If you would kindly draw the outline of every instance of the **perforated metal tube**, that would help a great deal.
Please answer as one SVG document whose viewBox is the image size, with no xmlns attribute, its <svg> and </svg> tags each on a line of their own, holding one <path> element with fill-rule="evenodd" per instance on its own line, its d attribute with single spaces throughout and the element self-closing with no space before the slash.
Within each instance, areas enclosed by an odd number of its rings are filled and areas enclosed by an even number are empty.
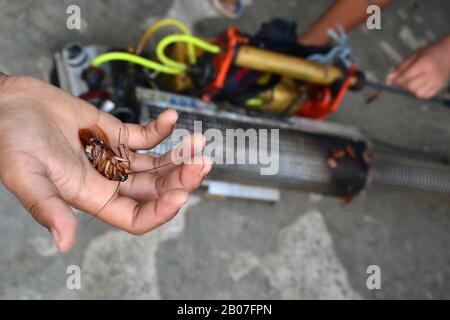
<svg viewBox="0 0 450 320">
<path fill-rule="evenodd" d="M 417 158 L 413 155 L 375 153 L 372 158 L 372 165 L 369 170 L 368 176 L 364 176 L 364 170 L 354 169 L 350 163 L 350 171 L 343 172 L 338 182 L 335 172 L 326 163 L 332 148 L 349 144 L 355 147 L 366 148 L 368 143 L 364 138 L 349 133 L 330 130 L 317 129 L 314 124 L 307 122 L 298 126 L 284 126 L 284 122 L 271 119 L 256 118 L 249 122 L 247 116 L 233 115 L 229 116 L 217 115 L 213 112 L 208 114 L 201 111 L 193 111 L 188 108 L 178 108 L 179 115 L 178 128 L 184 128 L 193 131 L 194 120 L 202 121 L 203 130 L 213 128 L 224 132 L 228 129 L 241 128 L 245 130 L 249 128 L 259 129 L 279 128 L 279 153 L 280 165 L 278 173 L 272 176 L 265 176 L 260 174 L 260 165 L 238 164 L 216 164 L 208 177 L 244 183 L 286 187 L 338 196 L 344 196 L 358 191 L 368 185 L 373 188 L 403 191 L 450 198 L 450 168 L 446 165 Z M 143 122 L 153 119 L 166 108 L 151 106 L 144 109 Z M 175 146 L 176 143 L 168 140 L 150 152 L 156 155 L 163 154 Z M 349 182 L 345 181 L 345 174 L 349 175 Z M 353 185 L 353 189 L 348 189 L 349 185 Z"/>
<path fill-rule="evenodd" d="M 371 172 L 371 186 L 375 188 L 395 190 L 432 195 L 443 197 L 450 197 L 450 169 L 447 165 L 433 163 L 411 158 L 403 158 L 384 155 L 380 155 L 374 154 L 373 165 Z"/>
<path fill-rule="evenodd" d="M 364 187 L 366 176 L 357 177 L 357 181 L 353 181 L 355 177 L 349 177 L 349 183 L 342 181 L 336 181 L 336 175 L 328 166 L 326 161 L 331 148 L 335 146 L 344 146 L 348 144 L 365 145 L 360 141 L 353 141 L 352 139 L 305 132 L 298 130 L 275 127 L 273 123 L 264 125 L 263 123 L 256 124 L 232 119 L 228 119 L 179 110 L 179 119 L 176 128 L 183 128 L 192 132 L 194 128 L 194 121 L 201 121 L 203 130 L 214 129 L 220 130 L 226 137 L 226 130 L 239 128 L 244 130 L 251 129 L 279 129 L 279 169 L 276 175 L 261 175 L 261 164 L 214 164 L 213 169 L 208 177 L 212 178 L 251 184 L 260 184 L 270 186 L 277 186 L 293 188 L 340 196 L 357 191 L 354 189 Z M 162 144 L 150 152 L 155 155 L 160 155 L 168 151 L 175 146 L 178 142 L 167 140 Z M 164 109 L 155 107 L 147 108 L 147 114 L 144 118 L 153 119 Z M 235 140 L 232 146 L 224 143 L 225 152 L 230 152 L 230 146 L 236 152 L 248 152 L 248 147 L 244 150 L 239 150 Z M 267 146 L 271 145 L 271 135 L 268 133 Z"/>
</svg>

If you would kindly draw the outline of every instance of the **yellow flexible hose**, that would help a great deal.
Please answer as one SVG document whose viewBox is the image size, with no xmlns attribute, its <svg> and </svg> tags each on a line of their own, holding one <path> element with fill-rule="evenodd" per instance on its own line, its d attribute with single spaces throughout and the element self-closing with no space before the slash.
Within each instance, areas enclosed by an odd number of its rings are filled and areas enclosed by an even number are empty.
<svg viewBox="0 0 450 320">
<path fill-rule="evenodd" d="M 183 72 L 187 69 L 186 65 L 173 60 L 167 57 L 164 52 L 167 46 L 173 43 L 180 42 L 184 42 L 189 43 L 211 53 L 216 54 L 220 53 L 220 47 L 209 43 L 199 38 L 189 35 L 174 34 L 167 36 L 160 41 L 157 46 L 156 54 L 161 63 L 165 65 L 173 68 Z"/>
<path fill-rule="evenodd" d="M 177 75 L 182 73 L 187 70 L 187 65 L 175 61 L 167 57 L 164 52 L 165 50 L 170 44 L 178 42 L 185 42 L 194 46 L 196 46 L 208 52 L 215 54 L 220 53 L 220 47 L 211 44 L 205 41 L 190 35 L 184 35 L 176 34 L 167 36 L 161 40 L 158 44 L 156 52 L 157 56 L 161 63 L 156 62 L 131 53 L 121 52 L 109 52 L 98 56 L 92 61 L 91 65 L 95 67 L 109 61 L 125 61 L 143 66 L 144 67 L 168 74 Z"/>
<path fill-rule="evenodd" d="M 147 29 L 145 33 L 141 38 L 135 51 L 137 55 L 141 55 L 142 52 L 146 44 L 152 35 L 160 29 L 167 26 L 175 26 L 179 28 L 183 33 L 187 35 L 191 35 L 191 33 L 184 23 L 177 19 L 162 19 L 151 26 Z M 196 64 L 196 57 L 194 48 L 192 44 L 188 42 L 188 52 L 189 60 L 190 64 Z"/>
<path fill-rule="evenodd" d="M 175 75 L 179 74 L 183 72 L 183 70 L 178 69 L 171 67 L 167 65 L 163 65 L 154 61 L 132 54 L 123 52 L 109 52 L 98 56 L 92 61 L 91 65 L 95 67 L 104 63 L 110 61 L 118 60 L 125 61 L 140 65 L 147 68 L 159 71 L 163 73 Z"/>
</svg>

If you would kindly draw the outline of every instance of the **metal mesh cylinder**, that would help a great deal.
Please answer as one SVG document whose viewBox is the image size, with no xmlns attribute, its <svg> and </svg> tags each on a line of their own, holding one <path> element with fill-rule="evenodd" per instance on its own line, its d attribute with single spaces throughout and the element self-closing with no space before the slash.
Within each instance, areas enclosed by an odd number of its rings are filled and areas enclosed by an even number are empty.
<svg viewBox="0 0 450 320">
<path fill-rule="evenodd" d="M 258 118 L 248 120 L 248 117 L 230 113 L 224 116 L 219 112 L 205 112 L 188 108 L 177 108 L 179 115 L 178 128 L 184 128 L 192 132 L 194 128 L 194 121 L 201 121 L 203 131 L 210 129 L 220 130 L 224 135 L 227 129 L 279 129 L 279 171 L 274 175 L 261 175 L 261 164 L 214 164 L 213 169 L 209 176 L 212 178 L 251 184 L 286 187 L 338 196 L 344 196 L 355 193 L 368 185 L 373 188 L 412 192 L 435 196 L 450 197 L 450 167 L 436 162 L 421 159 L 411 154 L 403 154 L 390 151 L 376 152 L 372 157 L 372 163 L 368 176 L 364 169 L 350 164 L 350 171 L 343 171 L 338 179 L 335 171 L 327 165 L 330 149 L 350 144 L 354 147 L 365 150 L 368 144 L 363 137 L 346 132 L 342 134 L 337 130 L 324 130 L 323 124 L 311 122 L 306 122 L 299 127 L 283 126 L 284 122 L 270 119 Z M 155 119 L 166 107 L 144 104 L 142 122 Z M 149 153 L 156 155 L 161 155 L 174 147 L 178 142 L 167 140 Z M 270 145 L 270 135 L 266 144 Z M 238 150 L 238 152 L 248 152 L 248 150 Z"/>
<path fill-rule="evenodd" d="M 326 161 L 330 150 L 333 146 L 343 146 L 347 144 L 365 144 L 348 138 L 305 132 L 299 130 L 289 129 L 261 123 L 250 123 L 234 119 L 229 119 L 193 112 L 178 110 L 179 116 L 177 128 L 189 129 L 190 133 L 194 131 L 194 121 L 201 121 L 203 131 L 210 129 L 219 130 L 226 138 L 228 129 L 256 130 L 265 129 L 270 133 L 270 129 L 279 129 L 279 163 L 278 172 L 274 175 L 261 175 L 261 163 L 253 164 L 246 163 L 242 164 L 231 163 L 225 164 L 215 163 L 212 171 L 208 177 L 223 180 L 258 185 L 287 187 L 339 196 L 343 196 L 356 191 L 347 186 L 354 181 L 337 183 L 336 178 Z M 235 140 L 230 146 L 229 139 L 224 145 L 224 153 L 234 152 L 234 160 L 242 152 L 248 155 L 250 151 L 248 144 L 244 149 L 240 149 Z M 176 145 L 178 141 L 166 141 L 150 152 L 155 155 L 160 155 L 168 151 Z M 145 119 L 152 120 L 165 109 L 153 106 L 146 110 Z M 357 180 L 358 188 L 364 187 L 366 177 L 362 176 Z M 271 146 L 272 136 L 268 134 L 266 145 Z M 355 178 L 350 176 L 349 180 Z"/>
<path fill-rule="evenodd" d="M 371 170 L 371 186 L 375 188 L 395 190 L 439 196 L 450 197 L 450 168 L 446 165 L 429 162 L 417 159 L 375 154 L 373 161 L 373 166 Z"/>
</svg>

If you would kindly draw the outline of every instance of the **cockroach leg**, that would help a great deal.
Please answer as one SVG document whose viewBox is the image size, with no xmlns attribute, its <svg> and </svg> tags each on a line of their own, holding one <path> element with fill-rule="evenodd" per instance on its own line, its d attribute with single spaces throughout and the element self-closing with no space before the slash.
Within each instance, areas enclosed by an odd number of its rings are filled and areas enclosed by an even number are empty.
<svg viewBox="0 0 450 320">
<path fill-rule="evenodd" d="M 128 149 L 126 145 L 122 143 L 121 142 L 121 128 L 119 128 L 118 143 L 118 145 L 117 143 L 120 158 L 117 158 L 118 160 L 120 159 L 121 162 L 124 162 L 128 164 L 128 167 L 130 167 L 130 162 L 128 154 Z"/>
<path fill-rule="evenodd" d="M 128 154 L 128 149 L 125 144 L 120 144 L 118 148 L 119 150 L 119 154 L 122 161 L 128 163 L 129 166 L 130 164 L 130 162 Z"/>
</svg>

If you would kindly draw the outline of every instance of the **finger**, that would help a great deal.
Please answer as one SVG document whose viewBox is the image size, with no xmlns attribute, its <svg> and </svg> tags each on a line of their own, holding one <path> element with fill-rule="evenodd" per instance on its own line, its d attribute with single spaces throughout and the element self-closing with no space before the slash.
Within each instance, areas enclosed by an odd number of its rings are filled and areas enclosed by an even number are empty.
<svg viewBox="0 0 450 320">
<path fill-rule="evenodd" d="M 177 147 L 158 158 L 143 154 L 135 153 L 131 153 L 129 154 L 132 172 L 139 172 L 149 170 L 153 170 L 149 172 L 157 174 L 164 174 L 172 170 L 182 163 L 191 163 L 197 156 L 205 146 L 205 136 L 196 133 L 186 136 L 183 140 Z M 173 163 L 173 165 L 166 166 L 171 163 Z M 162 169 L 156 169 L 160 167 Z"/>
<path fill-rule="evenodd" d="M 415 94 L 417 91 L 427 85 L 427 81 L 423 75 L 424 74 L 419 74 L 419 75 L 410 79 L 409 79 L 403 83 L 399 84 L 399 86 L 408 91 Z"/>
<path fill-rule="evenodd" d="M 395 70 L 388 74 L 388 75 L 386 79 L 386 83 L 389 85 L 393 85 L 397 78 L 406 70 L 411 66 L 413 65 L 416 60 L 417 60 L 418 56 L 417 54 L 414 54 L 408 58 L 401 63 Z"/>
<path fill-rule="evenodd" d="M 168 191 L 158 199 L 154 201 L 150 201 L 144 204 L 140 204 L 134 200 L 128 197 L 120 196 L 113 200 L 98 216 L 99 219 L 111 225 L 136 235 L 141 235 L 158 227 L 173 218 L 179 210 L 188 200 L 188 194 L 185 190 L 179 189 Z"/>
<path fill-rule="evenodd" d="M 141 154 L 131 154 L 133 168 L 137 168 L 137 173 L 129 174 L 129 181 L 121 186 L 120 193 L 129 196 L 138 201 L 146 201 L 157 198 L 162 193 L 160 186 L 163 184 L 168 185 L 158 177 L 165 176 L 173 171 L 177 171 L 169 176 L 173 177 L 183 177 L 179 183 L 171 183 L 169 188 L 161 188 L 166 191 L 177 188 L 183 188 L 190 192 L 201 184 L 202 177 L 199 172 L 207 170 L 209 172 L 211 168 L 211 162 L 209 158 L 200 156 L 196 159 L 184 162 L 191 164 L 176 164 L 164 166 L 175 161 L 171 151 L 161 157 L 157 158 Z M 182 144 L 175 148 L 175 153 L 182 157 L 184 156 L 192 158 L 197 156 L 204 147 L 205 143 L 204 135 L 194 134 L 187 137 L 183 140 Z M 150 168 L 161 168 L 156 170 L 142 172 Z"/>
<path fill-rule="evenodd" d="M 159 176 L 141 174 L 136 176 L 128 183 L 123 184 L 123 188 L 121 188 L 121 195 L 125 195 L 130 197 L 139 202 L 143 202 L 156 199 L 168 191 L 176 189 L 183 189 L 188 192 L 192 192 L 200 186 L 204 178 L 209 172 L 211 169 L 211 160 L 207 157 L 202 157 L 202 163 L 189 165 L 187 164 L 182 165 L 165 175 Z"/>
<path fill-rule="evenodd" d="M 25 177 L 20 173 L 11 178 L 4 178 L 4 182 L 7 187 L 19 200 L 22 204 L 39 223 L 47 228 L 52 234 L 53 240 L 58 249 L 62 252 L 67 252 L 72 248 L 75 242 L 77 225 L 76 220 L 72 213 L 71 209 L 60 196 L 54 184 L 45 176 L 38 173 L 27 173 Z"/>
<path fill-rule="evenodd" d="M 161 113 L 156 120 L 144 126 L 133 124 L 124 124 L 127 132 L 127 146 L 131 149 L 137 150 L 138 149 L 149 149 L 160 143 L 170 135 L 178 118 L 177 111 L 170 109 Z"/>
<path fill-rule="evenodd" d="M 393 85 L 396 85 L 401 87 L 405 87 L 408 82 L 412 81 L 417 78 L 421 78 L 424 74 L 424 72 L 421 68 L 413 66 L 412 67 L 406 70 L 401 74 L 393 81 Z"/>
<path fill-rule="evenodd" d="M 141 204 L 132 198 L 115 193 L 118 183 L 117 181 L 111 181 L 103 177 L 94 169 L 87 164 L 85 180 L 85 187 L 81 190 L 74 206 L 113 226 L 134 234 L 142 234 L 151 230 L 171 219 L 187 200 L 188 194 L 185 190 L 179 189 L 170 191 L 154 201 L 148 201 Z"/>
<path fill-rule="evenodd" d="M 210 171 L 212 167 L 211 160 L 207 157 L 203 155 L 201 162 L 192 164 L 185 164 L 173 171 L 166 175 L 158 177 L 156 181 L 156 190 L 158 195 L 161 195 L 172 189 L 182 188 L 189 192 L 191 192 L 198 188 L 201 184 L 203 179 Z"/>
<path fill-rule="evenodd" d="M 418 98 L 423 99 L 425 100 L 430 98 L 436 94 L 439 90 L 435 84 L 433 83 L 427 83 L 429 84 L 425 85 L 417 90 L 415 93 L 415 94 Z"/>
</svg>

